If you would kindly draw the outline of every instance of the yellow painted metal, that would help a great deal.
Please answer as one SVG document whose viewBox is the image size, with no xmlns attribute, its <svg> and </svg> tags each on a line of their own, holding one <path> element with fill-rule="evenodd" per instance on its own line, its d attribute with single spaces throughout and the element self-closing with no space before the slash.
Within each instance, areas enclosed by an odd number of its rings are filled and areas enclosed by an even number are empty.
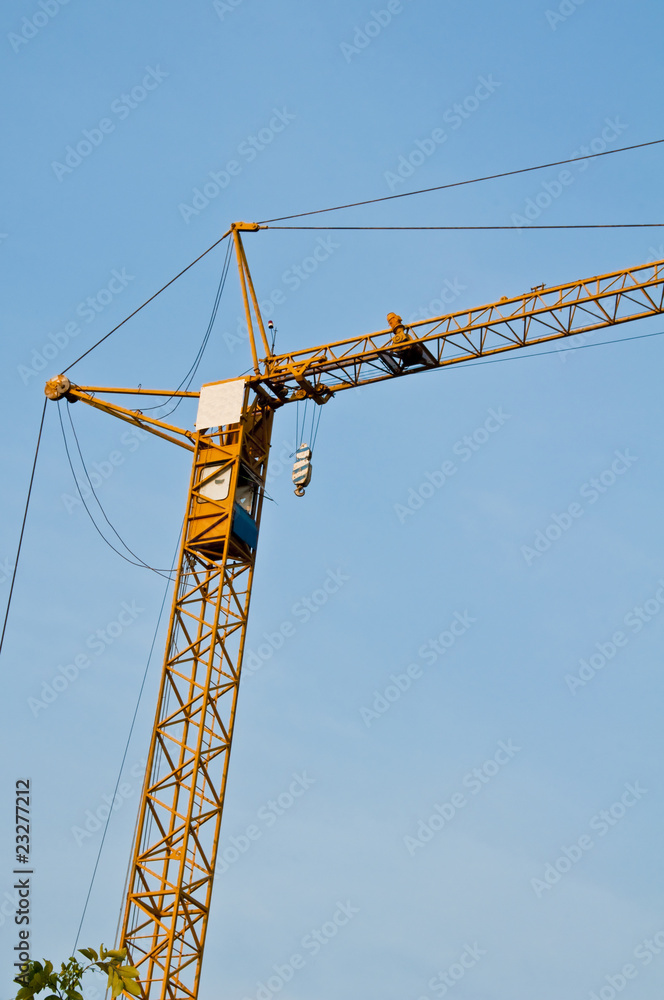
<svg viewBox="0 0 664 1000">
<path fill-rule="evenodd" d="M 309 396 L 320 402 L 332 393 L 406 374 L 443 367 L 600 329 L 664 312 L 664 259 L 655 262 L 548 288 L 540 287 L 520 296 L 418 322 L 404 328 L 393 313 L 395 327 L 375 333 L 271 357 L 252 382 L 288 401 Z"/>
<path fill-rule="evenodd" d="M 139 399 L 143 396 L 152 396 L 174 398 L 199 398 L 200 392 L 173 390 L 160 390 L 140 388 L 93 386 L 78 386 L 79 391 L 85 392 L 89 394 L 100 392 L 127 395 L 136 395 Z"/>
<path fill-rule="evenodd" d="M 273 413 L 257 399 L 250 403 L 247 389 L 242 422 L 197 435 L 176 586 L 170 620 L 167 647 L 141 805 L 121 940 L 138 970 L 145 998 L 196 998 L 206 932 L 236 708 L 256 552 L 233 531 L 234 518 L 250 516 L 259 527 Z"/>
<path fill-rule="evenodd" d="M 167 424 L 153 417 L 147 417 L 139 410 L 128 410 L 123 406 L 99 398 L 92 389 L 73 384 L 65 375 L 57 375 L 46 383 L 44 391 L 48 399 L 56 400 L 65 399 L 71 403 L 83 402 L 93 407 L 145 430 L 190 451 L 194 450 L 193 442 L 194 434 L 172 424 Z M 106 392 L 118 392 L 118 389 L 107 389 Z M 125 392 L 137 392 L 133 390 L 121 390 Z M 181 437 L 173 437 L 177 433 Z"/>
<path fill-rule="evenodd" d="M 270 348 L 266 335 L 259 306 L 240 234 L 242 228 L 247 229 L 251 224 L 236 223 L 231 228 L 234 241 L 241 286 L 254 368 L 255 373 L 259 373 L 259 362 L 251 308 L 249 299 L 250 295 L 256 320 L 262 339 L 266 359 L 270 354 Z M 257 224 L 252 224 L 257 228 Z"/>
<path fill-rule="evenodd" d="M 98 387 L 73 387 L 63 375 L 48 382 L 48 398 L 78 399 L 194 451 L 194 457 L 161 685 L 139 818 L 121 940 L 138 970 L 145 1000 L 192 1000 L 197 996 L 229 762 L 256 552 L 232 531 L 238 500 L 259 528 L 274 408 L 308 396 L 321 403 L 343 389 L 539 344 L 664 312 L 664 260 L 548 289 L 539 287 L 522 296 L 405 326 L 397 314 L 389 315 L 390 330 L 271 357 L 240 234 L 260 228 L 254 223 L 235 223 L 230 230 L 234 238 L 254 364 L 254 375 L 247 379 L 241 422 L 195 435 L 97 397 Z M 265 347 L 265 359 L 259 364 L 251 307 Z"/>
<path fill-rule="evenodd" d="M 233 235 L 236 247 L 236 254 L 240 271 L 244 297 L 245 309 L 246 314 L 250 312 L 248 306 L 246 294 L 246 287 L 248 287 L 255 316 L 260 332 L 266 359 L 270 358 L 271 350 L 265 331 L 264 325 L 247 260 L 239 230 L 237 226 L 233 230 Z M 250 224 L 242 224 L 246 228 Z"/>
<path fill-rule="evenodd" d="M 194 450 L 193 442 L 196 437 L 192 432 L 161 421 L 155 418 L 146 417 L 140 410 L 130 410 L 91 394 L 92 390 L 85 387 L 79 387 L 72 384 L 64 396 L 71 402 L 82 401 L 93 407 L 141 428 L 190 451 Z M 113 388 L 105 391 L 114 392 Z"/>
</svg>

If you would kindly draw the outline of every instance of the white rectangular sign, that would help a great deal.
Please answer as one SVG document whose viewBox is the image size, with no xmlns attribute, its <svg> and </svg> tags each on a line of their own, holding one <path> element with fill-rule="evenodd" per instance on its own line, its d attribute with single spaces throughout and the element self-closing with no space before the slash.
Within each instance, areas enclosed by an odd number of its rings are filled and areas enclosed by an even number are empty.
<svg viewBox="0 0 664 1000">
<path fill-rule="evenodd" d="M 206 385 L 201 388 L 195 427 L 199 431 L 240 421 L 244 399 L 245 383 L 244 379 L 236 379 L 228 382 Z"/>
</svg>

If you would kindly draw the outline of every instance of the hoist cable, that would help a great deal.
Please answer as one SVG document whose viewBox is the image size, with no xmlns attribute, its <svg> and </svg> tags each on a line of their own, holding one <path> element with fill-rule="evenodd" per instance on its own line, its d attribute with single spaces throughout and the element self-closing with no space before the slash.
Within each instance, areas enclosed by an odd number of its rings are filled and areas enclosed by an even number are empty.
<svg viewBox="0 0 664 1000">
<path fill-rule="evenodd" d="M 49 400 L 45 399 L 41 416 L 37 440 L 25 505 L 11 580 L 11 582 L 2 630 L 0 637 L 0 654 L 3 647 L 18 568 L 24 534 L 35 474 L 36 467 L 40 446 L 46 409 Z"/>
<path fill-rule="evenodd" d="M 318 434 L 319 427 L 322 414 L 322 406 L 320 406 L 317 418 L 316 426 L 315 431 L 313 434 L 313 439 L 311 447 L 312 455 L 313 453 Z"/>
<path fill-rule="evenodd" d="M 127 550 L 133 554 L 138 561 L 130 559 L 107 539 L 97 524 L 94 517 L 83 496 L 74 468 L 66 436 L 60 407 L 58 412 L 65 450 L 76 488 L 82 503 L 95 529 L 102 539 L 114 552 L 131 565 L 147 569 L 160 575 L 170 574 L 171 570 L 158 569 L 149 565 L 134 554 L 119 536 L 120 540 Z M 104 512 L 91 484 L 89 484 L 106 520 L 110 523 Z M 170 580 L 170 576 L 166 577 Z"/>
<path fill-rule="evenodd" d="M 366 231 L 504 231 L 515 230 L 519 231 L 542 230 L 579 230 L 657 228 L 664 227 L 664 223 L 648 223 L 574 224 L 544 225 L 470 225 L 449 226 L 437 225 L 418 226 L 414 225 L 400 226 L 265 226 L 266 229 L 279 230 Z"/>
<path fill-rule="evenodd" d="M 93 484 L 85 462 L 71 414 L 71 407 L 67 406 L 67 413 L 80 460 L 82 466 L 91 491 L 104 519 L 120 542 L 129 553 L 142 565 L 146 568 L 153 569 L 149 565 L 136 554 L 124 541 L 108 517 L 100 501 Z M 161 573 L 162 571 L 154 569 L 155 572 Z"/>
<path fill-rule="evenodd" d="M 573 157 L 566 159 L 524 168 L 458 181 L 414 191 L 410 191 L 351 203 L 264 220 L 259 225 L 298 218 L 393 200 L 462 186 L 526 173 L 547 168 L 596 158 L 664 143 L 664 139 L 660 139 L 596 153 L 581 157 Z"/>
<path fill-rule="evenodd" d="M 167 405 L 184 386 L 187 392 L 199 367 L 208 344 L 219 307 L 229 271 L 232 249 L 233 244 L 229 242 L 210 317 L 206 331 L 193 362 L 183 378 L 172 394 L 168 396 L 166 400 L 157 406 L 143 408 L 143 412 L 160 409 Z M 182 396 L 172 409 L 160 415 L 160 420 L 176 411 L 182 401 Z"/>
<path fill-rule="evenodd" d="M 112 802 L 115 802 L 135 725 L 157 637 L 170 587 L 172 581 L 169 579 L 165 588 L 157 621 L 141 683 L 120 766 L 113 794 Z M 113 809 L 109 808 L 103 832 L 80 920 L 72 953 L 75 953 L 91 895 Z M 179 546 L 179 537 L 170 572 L 174 572 Z"/>
<path fill-rule="evenodd" d="M 146 300 L 130 314 L 64 369 L 63 374 L 71 369 L 76 364 L 89 354 L 134 316 L 183 275 L 224 240 L 230 235 L 230 230 L 220 238 L 171 279 L 156 292 Z"/>
<path fill-rule="evenodd" d="M 581 344 L 575 347 L 563 348 L 545 351 L 538 351 L 528 354 L 519 353 L 509 357 L 497 358 L 490 358 L 473 362 L 464 362 L 460 364 L 446 365 L 442 367 L 456 369 L 460 367 L 465 369 L 478 366 L 539 357 L 556 354 L 566 353 L 586 349 L 625 343 L 664 335 L 664 330 L 648 334 L 645 334 L 588 344 Z M 572 334 L 567 336 L 576 336 Z"/>
<path fill-rule="evenodd" d="M 308 443 L 304 440 L 306 432 L 306 423 L 307 411 L 309 402 L 309 398 L 307 397 L 304 402 L 302 423 L 301 432 L 301 440 L 298 445 L 299 448 L 299 444 Z"/>
<path fill-rule="evenodd" d="M 233 245 L 229 242 L 222 270 L 206 332 L 194 362 L 176 390 L 179 391 L 186 382 L 185 391 L 188 390 L 201 362 L 209 341 L 216 318 L 230 268 L 231 257 Z M 181 401 L 180 399 L 175 409 Z"/>
<path fill-rule="evenodd" d="M 656 145 L 663 143 L 664 138 L 583 156 L 570 158 L 504 172 L 449 183 L 428 188 L 371 199 L 264 220 L 260 225 L 288 220 L 407 197 L 526 173 L 551 167 L 592 159 Z M 65 368 L 63 374 L 88 355 L 183 275 L 231 234 L 229 230 L 113 328 Z M 514 227 L 419 227 L 423 228 L 478 229 L 489 228 L 516 228 Z M 526 227 L 530 228 L 590 228 L 588 227 Z M 301 228 L 299 227 L 276 227 L 271 228 Z M 610 228 L 608 227 L 591 227 L 595 228 Z"/>
</svg>

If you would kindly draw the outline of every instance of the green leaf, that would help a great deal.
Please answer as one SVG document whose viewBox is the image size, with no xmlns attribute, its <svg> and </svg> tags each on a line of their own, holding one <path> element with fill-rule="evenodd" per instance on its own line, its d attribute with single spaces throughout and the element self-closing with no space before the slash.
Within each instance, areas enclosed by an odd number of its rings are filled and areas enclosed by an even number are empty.
<svg viewBox="0 0 664 1000">
<path fill-rule="evenodd" d="M 139 984 L 132 980 L 128 980 L 130 981 L 125 981 L 124 987 L 125 991 L 129 993 L 134 996 L 141 996 L 141 990 Z"/>
<path fill-rule="evenodd" d="M 121 978 L 117 974 L 114 969 L 109 972 L 109 985 L 111 985 L 113 1000 L 124 990 L 124 984 Z"/>
<path fill-rule="evenodd" d="M 138 970 L 134 967 L 130 966 L 123 966 L 119 971 L 123 977 L 138 978 L 139 974 Z"/>
<path fill-rule="evenodd" d="M 108 950 L 106 954 L 114 958 L 122 959 L 126 958 L 127 953 L 127 949 L 126 948 L 119 950 Z"/>
<path fill-rule="evenodd" d="M 78 951 L 91 961 L 98 961 L 98 954 L 94 949 L 90 948 L 82 948 Z"/>
</svg>

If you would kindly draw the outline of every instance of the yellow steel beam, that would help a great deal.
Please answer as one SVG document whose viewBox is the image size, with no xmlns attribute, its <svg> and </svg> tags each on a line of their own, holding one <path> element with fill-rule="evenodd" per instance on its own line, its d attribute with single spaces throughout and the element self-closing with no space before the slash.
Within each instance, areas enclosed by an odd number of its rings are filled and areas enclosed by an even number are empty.
<svg viewBox="0 0 664 1000">
<path fill-rule="evenodd" d="M 93 395 L 97 390 L 89 387 L 80 387 L 73 384 L 63 374 L 46 382 L 45 393 L 49 399 L 56 400 L 65 398 L 70 402 L 82 401 L 93 407 L 116 417 L 190 451 L 194 450 L 193 443 L 195 436 L 192 432 L 164 422 L 155 418 L 146 417 L 140 410 L 130 410 Z M 137 392 L 137 390 L 120 390 L 111 388 L 102 391 L 115 392 Z M 162 396 L 167 393 L 154 393 Z"/>
<path fill-rule="evenodd" d="M 121 939 L 139 973 L 143 995 L 151 1000 L 193 1000 L 197 995 L 233 733 L 254 566 L 256 540 L 250 536 L 260 523 L 273 413 L 258 397 L 251 404 L 247 388 L 241 422 L 196 435 L 188 503 L 156 716 L 146 772 Z"/>
<path fill-rule="evenodd" d="M 143 396 L 151 396 L 175 398 L 199 398 L 200 392 L 195 392 L 175 390 L 165 390 L 145 389 L 141 387 L 137 388 L 97 386 L 77 386 L 78 391 L 90 394 L 100 392 L 116 394 Z"/>
<path fill-rule="evenodd" d="M 543 287 L 519 296 L 415 323 L 409 326 L 397 323 L 389 329 L 312 348 L 273 356 L 266 360 L 260 373 L 249 381 L 290 401 L 309 395 L 321 402 L 332 393 L 406 374 L 443 367 L 592 331 L 664 312 L 664 260 L 548 288 Z"/>
</svg>

